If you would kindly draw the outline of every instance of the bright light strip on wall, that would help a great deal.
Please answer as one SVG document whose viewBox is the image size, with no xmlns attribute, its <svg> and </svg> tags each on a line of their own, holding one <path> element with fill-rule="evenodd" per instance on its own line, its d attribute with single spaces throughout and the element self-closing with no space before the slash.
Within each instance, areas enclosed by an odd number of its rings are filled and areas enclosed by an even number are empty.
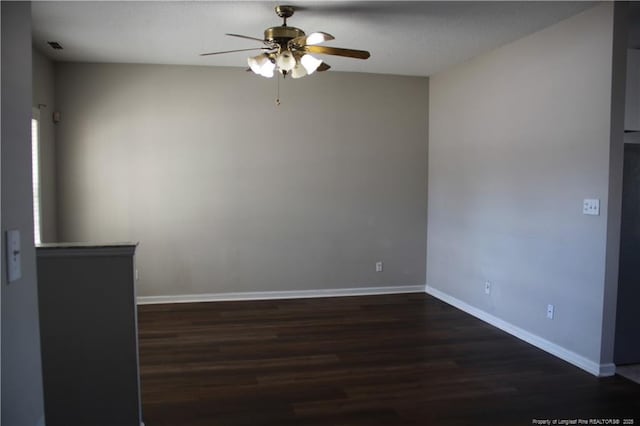
<svg viewBox="0 0 640 426">
<path fill-rule="evenodd" d="M 34 234 L 34 240 L 35 244 L 41 244 L 41 238 L 40 191 L 39 160 L 39 123 L 37 118 L 32 118 L 31 126 L 32 134 L 32 177 L 33 199 Z"/>
</svg>

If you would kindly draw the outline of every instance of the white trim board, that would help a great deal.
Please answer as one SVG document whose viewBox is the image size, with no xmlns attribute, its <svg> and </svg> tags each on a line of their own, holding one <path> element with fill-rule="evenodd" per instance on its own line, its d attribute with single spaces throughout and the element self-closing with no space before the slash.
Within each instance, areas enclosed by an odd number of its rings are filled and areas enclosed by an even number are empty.
<svg viewBox="0 0 640 426">
<path fill-rule="evenodd" d="M 471 315 L 500 329 L 514 336 L 582 369 L 596 376 L 600 377 L 611 376 L 615 374 L 615 364 L 611 363 L 605 364 L 599 364 L 561 346 L 503 320 L 468 304 L 458 299 L 428 285 L 424 288 L 426 293 Z"/>
<path fill-rule="evenodd" d="M 137 297 L 137 304 L 141 305 L 148 304 L 179 303 L 226 301 L 264 300 L 283 299 L 306 298 L 335 297 L 374 295 L 409 293 L 424 293 L 424 285 L 410 285 L 405 286 L 368 287 L 356 288 L 323 289 L 311 290 L 270 291 L 260 292 L 235 292 L 180 295 L 144 296 Z"/>
</svg>

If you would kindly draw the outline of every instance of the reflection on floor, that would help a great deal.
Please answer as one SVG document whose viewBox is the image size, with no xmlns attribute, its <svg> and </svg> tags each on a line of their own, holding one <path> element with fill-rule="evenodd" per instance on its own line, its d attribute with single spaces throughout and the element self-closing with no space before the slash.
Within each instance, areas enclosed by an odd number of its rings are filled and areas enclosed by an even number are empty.
<svg viewBox="0 0 640 426">
<path fill-rule="evenodd" d="M 640 364 L 631 364 L 633 365 L 628 365 L 616 366 L 616 374 L 620 375 L 639 384 L 640 384 Z"/>
</svg>

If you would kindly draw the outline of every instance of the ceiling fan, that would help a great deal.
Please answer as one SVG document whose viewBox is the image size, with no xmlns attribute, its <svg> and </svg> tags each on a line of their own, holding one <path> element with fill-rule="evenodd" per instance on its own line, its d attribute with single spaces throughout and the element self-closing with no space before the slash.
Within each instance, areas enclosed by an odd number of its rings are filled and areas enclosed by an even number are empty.
<svg viewBox="0 0 640 426">
<path fill-rule="evenodd" d="M 249 67 L 255 73 L 264 77 L 271 78 L 277 70 L 285 77 L 290 74 L 292 78 L 300 78 L 318 71 L 327 71 L 331 66 L 310 54 L 332 55 L 360 59 L 366 59 L 371 56 L 368 51 L 322 46 L 317 45 L 335 38 L 326 32 L 314 32 L 307 35 L 303 30 L 287 25 L 287 19 L 294 15 L 295 7 L 286 5 L 275 6 L 275 13 L 284 20 L 282 25 L 268 28 L 264 31 L 264 39 L 236 34 L 225 34 L 228 36 L 237 37 L 257 41 L 263 43 L 263 47 L 204 53 L 199 56 L 205 56 L 255 50 L 263 50 L 259 55 L 248 58 Z"/>
</svg>

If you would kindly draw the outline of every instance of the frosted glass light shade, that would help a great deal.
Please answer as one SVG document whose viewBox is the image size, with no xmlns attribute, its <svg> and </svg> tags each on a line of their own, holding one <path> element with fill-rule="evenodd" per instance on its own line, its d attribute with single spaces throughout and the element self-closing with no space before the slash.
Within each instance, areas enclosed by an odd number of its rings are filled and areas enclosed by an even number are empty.
<svg viewBox="0 0 640 426">
<path fill-rule="evenodd" d="M 274 76 L 274 71 L 276 67 L 276 65 L 270 61 L 267 61 L 262 67 L 262 68 L 260 73 L 263 77 L 270 78 Z"/>
<path fill-rule="evenodd" d="M 252 71 L 257 74 L 265 77 L 269 78 L 273 77 L 275 66 L 275 64 L 271 62 L 267 54 L 263 53 L 254 57 L 248 57 L 248 64 Z"/>
<path fill-rule="evenodd" d="M 300 60 L 301 63 L 309 75 L 316 71 L 322 62 L 323 61 L 317 58 L 316 58 L 309 54 L 304 54 Z"/>
<path fill-rule="evenodd" d="M 262 67 L 265 63 L 269 61 L 267 55 L 263 53 L 254 57 L 249 57 L 248 60 L 248 64 L 252 71 L 257 74 L 261 74 Z"/>
<path fill-rule="evenodd" d="M 290 71 L 296 66 L 296 61 L 293 55 L 289 50 L 285 50 L 280 53 L 276 58 L 276 62 L 278 66 L 281 71 Z"/>
<path fill-rule="evenodd" d="M 302 64 L 298 63 L 297 63 L 295 67 L 292 69 L 291 74 L 292 78 L 296 79 L 299 78 L 303 77 L 307 74 L 306 70 Z"/>
</svg>

